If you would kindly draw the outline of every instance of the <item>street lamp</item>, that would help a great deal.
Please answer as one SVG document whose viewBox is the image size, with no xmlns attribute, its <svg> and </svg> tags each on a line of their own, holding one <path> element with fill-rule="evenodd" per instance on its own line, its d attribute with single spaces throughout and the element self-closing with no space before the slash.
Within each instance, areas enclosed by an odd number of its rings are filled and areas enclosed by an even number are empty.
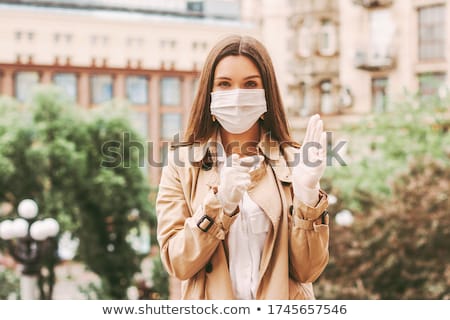
<svg viewBox="0 0 450 320">
<path fill-rule="evenodd" d="M 57 249 L 56 236 L 59 231 L 59 224 L 54 218 L 48 218 L 41 220 L 37 220 L 38 208 L 36 202 L 30 199 L 25 199 L 20 202 L 18 208 L 18 213 L 20 217 L 13 220 L 6 220 L 0 223 L 0 238 L 7 241 L 9 251 L 12 257 L 19 263 L 23 265 L 23 267 L 20 285 L 21 298 L 25 300 L 37 299 L 39 297 L 38 290 L 38 279 L 41 269 L 43 260 L 50 255 L 55 255 Z"/>
<path fill-rule="evenodd" d="M 350 210 L 344 209 L 342 210 L 336 214 L 335 219 L 336 223 L 341 226 L 348 227 L 349 227 L 354 224 L 354 219 L 353 215 Z"/>
</svg>

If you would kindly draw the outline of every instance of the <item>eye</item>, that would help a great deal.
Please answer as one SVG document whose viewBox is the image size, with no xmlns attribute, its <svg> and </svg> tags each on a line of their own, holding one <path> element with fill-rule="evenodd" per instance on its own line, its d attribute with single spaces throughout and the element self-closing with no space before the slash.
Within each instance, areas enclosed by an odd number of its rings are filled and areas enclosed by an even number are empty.
<svg viewBox="0 0 450 320">
<path fill-rule="evenodd" d="M 245 84 L 245 87 L 250 88 L 254 88 L 258 86 L 258 83 L 256 81 L 250 80 L 249 82 L 248 80 Z"/>
<path fill-rule="evenodd" d="M 221 81 L 217 83 L 218 88 L 219 87 L 223 87 L 221 88 L 225 87 L 229 87 L 230 85 L 231 84 L 227 81 Z"/>
</svg>

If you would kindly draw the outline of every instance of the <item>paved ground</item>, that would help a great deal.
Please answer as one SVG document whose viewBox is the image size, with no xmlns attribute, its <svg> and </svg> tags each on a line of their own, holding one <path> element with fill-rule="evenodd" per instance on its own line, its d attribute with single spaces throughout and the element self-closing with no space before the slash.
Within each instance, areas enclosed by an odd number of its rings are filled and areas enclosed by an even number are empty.
<svg viewBox="0 0 450 320">
<path fill-rule="evenodd" d="M 83 299 L 87 297 L 80 292 L 80 287 L 87 287 L 91 283 L 99 284 L 99 280 L 97 275 L 87 270 L 83 264 L 74 262 L 70 262 L 63 264 L 59 265 L 56 269 L 56 283 L 54 288 L 54 292 L 53 299 L 72 299 L 76 300 Z"/>
<path fill-rule="evenodd" d="M 87 288 L 90 283 L 97 285 L 100 283 L 98 276 L 94 273 L 87 270 L 84 264 L 77 262 L 72 261 L 68 262 L 65 262 L 57 266 L 55 270 L 56 276 L 56 281 L 53 294 L 53 299 L 60 300 L 68 299 L 75 300 L 87 299 L 87 295 L 82 292 L 81 288 Z M 144 259 L 141 266 L 142 274 L 141 278 L 146 279 L 146 286 L 151 286 L 152 261 L 150 257 L 145 259 Z M 2 265 L 6 266 L 9 268 L 16 269 L 18 276 L 20 276 L 20 272 L 21 266 L 16 264 L 13 260 L 8 257 L 0 256 Z M 138 295 L 137 289 L 134 288 L 128 291 L 130 299 L 136 299 Z"/>
</svg>

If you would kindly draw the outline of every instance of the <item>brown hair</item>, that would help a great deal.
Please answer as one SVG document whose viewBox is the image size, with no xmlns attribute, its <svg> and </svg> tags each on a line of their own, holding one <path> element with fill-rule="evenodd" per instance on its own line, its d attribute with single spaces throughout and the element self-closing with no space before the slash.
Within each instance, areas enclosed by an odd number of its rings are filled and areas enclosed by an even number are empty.
<svg viewBox="0 0 450 320">
<path fill-rule="evenodd" d="M 192 143 L 195 141 L 204 141 L 208 139 L 214 131 L 217 122 L 213 122 L 210 111 L 210 104 L 211 100 L 210 93 L 213 87 L 214 75 L 216 66 L 224 57 L 232 55 L 242 55 L 250 58 L 259 70 L 265 92 L 267 104 L 267 112 L 261 122 L 263 128 L 270 133 L 272 138 L 283 143 L 292 143 L 291 139 L 274 70 L 272 62 L 266 49 L 259 41 L 252 37 L 246 36 L 233 35 L 225 38 L 217 43 L 210 52 L 205 62 L 199 81 L 198 89 L 194 99 L 185 136 L 185 143 Z"/>
</svg>

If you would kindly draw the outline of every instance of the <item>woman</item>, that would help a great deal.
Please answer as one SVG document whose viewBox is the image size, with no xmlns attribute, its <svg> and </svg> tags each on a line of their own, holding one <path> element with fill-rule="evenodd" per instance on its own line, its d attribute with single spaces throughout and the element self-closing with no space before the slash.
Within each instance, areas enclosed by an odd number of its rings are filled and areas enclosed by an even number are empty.
<svg viewBox="0 0 450 320">
<path fill-rule="evenodd" d="M 260 42 L 251 37 L 231 36 L 219 42 L 209 54 L 200 77 L 198 92 L 194 100 L 184 142 L 173 145 L 168 156 L 168 164 L 163 170 L 156 205 L 158 221 L 158 236 L 163 264 L 169 273 L 182 281 L 182 299 L 313 299 L 312 282 L 318 278 L 328 262 L 328 236 L 327 196 L 319 187 L 319 181 L 324 172 L 326 160 L 325 134 L 320 116 L 314 115 L 309 121 L 304 142 L 301 149 L 290 137 L 272 63 L 266 50 Z"/>
</svg>

